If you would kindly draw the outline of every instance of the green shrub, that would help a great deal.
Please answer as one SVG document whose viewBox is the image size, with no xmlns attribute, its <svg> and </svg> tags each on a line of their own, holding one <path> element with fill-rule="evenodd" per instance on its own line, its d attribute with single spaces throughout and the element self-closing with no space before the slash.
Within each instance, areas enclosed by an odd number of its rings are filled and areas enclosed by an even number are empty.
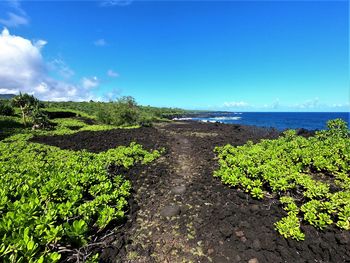
<svg viewBox="0 0 350 263">
<path fill-rule="evenodd" d="M 107 168 L 111 164 L 124 167 L 124 169 L 128 169 L 137 163 L 148 164 L 161 155 L 159 151 L 148 152 L 139 145 L 133 143 L 127 147 L 123 146 L 97 154 L 81 151 L 69 151 L 50 146 L 27 142 L 31 135 L 20 134 L 10 137 L 0 142 L 0 262 L 58 262 L 61 258 L 63 253 L 67 256 L 71 256 L 79 249 L 83 251 L 91 251 L 89 244 L 95 242 L 95 238 L 111 223 L 117 223 L 125 218 L 131 187 L 131 183 L 126 179 L 124 174 L 109 174 Z M 78 253 L 76 261 L 84 262 L 85 255 Z"/>
<path fill-rule="evenodd" d="M 279 233 L 286 237 L 290 237 L 302 241 L 304 237 L 299 228 L 301 219 L 321 230 L 334 223 L 342 229 L 350 230 L 350 139 L 347 123 L 339 119 L 327 121 L 328 130 L 318 131 L 315 136 L 307 138 L 296 135 L 295 131 L 291 130 L 284 132 L 283 136 L 275 140 L 264 140 L 256 144 L 249 142 L 242 146 L 236 147 L 228 145 L 214 149 L 218 153 L 220 167 L 213 175 L 220 177 L 223 183 L 236 187 L 240 187 L 254 198 L 261 199 L 266 192 L 272 192 L 278 195 L 288 215 L 275 225 Z M 293 196 L 298 197 L 298 202 L 295 202 Z M 322 179 L 318 176 L 322 175 Z"/>
<path fill-rule="evenodd" d="M 13 116 L 15 112 L 13 108 L 7 101 L 1 100 L 0 101 L 0 115 L 5 116 Z"/>
<path fill-rule="evenodd" d="M 100 107 L 97 113 L 97 119 L 101 122 L 106 124 L 110 124 L 118 126 L 129 126 L 139 124 L 139 120 L 140 112 L 134 99 L 128 96 L 129 97 L 123 97 L 119 99 L 115 102 L 111 102 L 106 105 Z"/>
<path fill-rule="evenodd" d="M 32 108 L 30 117 L 31 117 L 34 130 L 35 129 L 41 129 L 50 128 L 52 125 L 52 123 L 50 122 L 48 117 L 39 106 L 38 104 Z"/>
</svg>

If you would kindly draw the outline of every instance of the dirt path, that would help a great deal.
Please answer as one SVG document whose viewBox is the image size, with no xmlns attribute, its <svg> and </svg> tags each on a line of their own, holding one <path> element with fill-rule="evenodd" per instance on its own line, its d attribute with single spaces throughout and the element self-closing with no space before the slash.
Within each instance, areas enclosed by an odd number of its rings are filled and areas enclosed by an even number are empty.
<svg viewBox="0 0 350 263">
<path fill-rule="evenodd" d="M 202 242 L 197 240 L 194 242 L 196 234 L 193 224 L 193 220 L 198 216 L 200 206 L 195 206 L 190 201 L 196 197 L 197 193 L 189 191 L 195 177 L 200 174 L 195 158 L 192 157 L 196 155 L 193 148 L 191 141 L 182 134 L 174 132 L 169 132 L 161 127 L 157 129 L 165 135 L 171 143 L 168 154 L 158 161 L 167 166 L 167 170 L 172 172 L 167 174 L 164 183 L 159 186 L 150 197 L 155 197 L 147 202 L 138 202 L 140 206 L 136 221 L 137 223 L 132 227 L 131 236 L 133 243 L 129 248 L 127 254 L 127 258 L 129 262 L 210 262 L 207 257 L 203 252 Z M 141 246 L 143 251 L 152 251 L 152 254 L 144 253 L 139 253 Z M 140 201 L 136 195 L 136 201 Z"/>
<path fill-rule="evenodd" d="M 213 177 L 213 173 L 217 167 L 217 162 L 213 151 L 215 146 L 221 146 L 226 144 L 241 145 L 249 140 L 258 141 L 263 138 L 274 138 L 278 135 L 277 131 L 246 126 L 188 122 L 184 123 L 175 122 L 159 125 L 155 128 L 144 128 L 129 130 L 120 129 L 96 132 L 80 132 L 73 135 L 46 137 L 37 137 L 33 141 L 45 143 L 72 150 L 86 149 L 95 152 L 103 151 L 121 145 L 129 145 L 133 140 L 141 144 L 147 149 L 167 148 L 167 152 L 155 162 L 148 166 L 136 166 L 127 175 L 132 182 L 133 190 L 128 219 L 108 246 L 101 248 L 101 262 L 109 263 L 116 262 L 157 263 L 170 262 L 231 263 L 308 262 L 333 263 L 350 262 L 350 233 L 332 226 L 323 231 L 318 231 L 313 227 L 302 223 L 302 229 L 306 236 L 305 241 L 299 242 L 281 237 L 274 228 L 274 223 L 284 216 L 284 212 L 274 197 L 255 200 L 238 189 L 232 189 L 222 184 L 218 179 Z"/>
</svg>

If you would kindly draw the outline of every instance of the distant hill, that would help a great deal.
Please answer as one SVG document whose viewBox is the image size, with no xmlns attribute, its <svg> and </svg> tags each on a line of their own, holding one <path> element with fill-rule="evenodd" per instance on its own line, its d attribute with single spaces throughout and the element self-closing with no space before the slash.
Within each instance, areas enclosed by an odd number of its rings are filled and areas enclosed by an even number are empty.
<svg viewBox="0 0 350 263">
<path fill-rule="evenodd" d="M 11 99 L 17 95 L 14 94 L 0 94 L 0 99 Z"/>
</svg>

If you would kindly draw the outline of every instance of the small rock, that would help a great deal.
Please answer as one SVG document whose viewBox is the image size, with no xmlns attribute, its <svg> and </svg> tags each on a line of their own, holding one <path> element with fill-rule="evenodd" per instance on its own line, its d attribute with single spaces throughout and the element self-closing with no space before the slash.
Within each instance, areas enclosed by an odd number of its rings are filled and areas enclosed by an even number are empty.
<svg viewBox="0 0 350 263">
<path fill-rule="evenodd" d="M 244 236 L 239 239 L 244 243 L 247 241 L 247 238 Z"/>
<path fill-rule="evenodd" d="M 259 263 L 258 259 L 257 258 L 253 258 L 249 260 L 248 263 Z"/>
<path fill-rule="evenodd" d="M 259 206 L 257 204 L 253 204 L 251 207 L 251 210 L 254 211 L 258 211 L 259 210 Z"/>
<path fill-rule="evenodd" d="M 214 249 L 210 248 L 210 250 L 209 248 L 207 252 L 208 254 L 209 255 L 214 253 Z"/>
<path fill-rule="evenodd" d="M 184 180 L 179 178 L 177 178 L 173 180 L 173 183 L 176 184 L 183 184 L 184 182 Z"/>
<path fill-rule="evenodd" d="M 336 233 L 335 238 L 338 244 L 342 244 L 344 245 L 350 242 L 350 238 L 349 235 L 348 235 L 345 233 L 340 233 L 342 234 L 337 234 Z"/>
<path fill-rule="evenodd" d="M 257 239 L 256 238 L 253 242 L 253 248 L 257 250 L 261 249 L 261 242 Z"/>
<path fill-rule="evenodd" d="M 164 217 L 170 217 L 175 216 L 180 214 L 181 210 L 179 206 L 177 205 L 168 205 L 170 206 L 166 206 L 160 211 L 160 215 Z"/>
<path fill-rule="evenodd" d="M 182 186 L 177 186 L 172 189 L 172 192 L 176 194 L 183 194 L 186 190 L 186 186 L 180 185 Z"/>
<path fill-rule="evenodd" d="M 226 238 L 229 238 L 232 234 L 232 229 L 231 225 L 227 223 L 223 223 L 220 227 L 219 231 L 220 231 L 222 235 Z"/>
<path fill-rule="evenodd" d="M 243 237 L 244 236 L 244 232 L 242 231 L 235 231 L 236 236 L 239 237 Z"/>
</svg>

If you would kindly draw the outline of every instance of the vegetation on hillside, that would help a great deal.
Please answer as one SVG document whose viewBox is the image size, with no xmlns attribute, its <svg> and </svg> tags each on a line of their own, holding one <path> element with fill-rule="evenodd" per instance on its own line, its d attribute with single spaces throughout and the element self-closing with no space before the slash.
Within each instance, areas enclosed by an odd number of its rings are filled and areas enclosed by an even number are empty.
<svg viewBox="0 0 350 263">
<path fill-rule="evenodd" d="M 283 136 L 275 140 L 264 140 L 256 144 L 249 142 L 242 146 L 236 147 L 229 145 L 222 147 L 217 147 L 215 151 L 218 155 L 220 167 L 213 175 L 221 178 L 222 182 L 233 187 L 239 187 L 256 199 L 260 199 L 269 194 L 276 194 L 287 214 L 275 226 L 278 232 L 286 238 L 290 237 L 299 240 L 303 240 L 305 236 L 300 227 L 301 222 L 307 223 L 321 230 L 334 223 L 340 228 L 350 231 L 350 139 L 347 123 L 340 119 L 328 121 L 328 130 L 318 131 L 314 137 L 305 138 L 297 135 L 294 130 L 285 131 Z"/>
<path fill-rule="evenodd" d="M 19 93 L 21 94 L 12 97 L 10 100 L 0 100 L 0 140 L 14 134 L 28 132 L 32 129 L 39 130 L 53 130 L 57 134 L 71 133 L 80 130 L 93 130 L 110 129 L 120 127 L 126 127 L 151 126 L 153 122 L 166 121 L 173 116 L 183 115 L 188 112 L 184 110 L 168 108 L 159 108 L 147 106 L 141 106 L 136 103 L 135 99 L 129 96 L 122 97 L 113 102 L 46 102 L 40 101 L 32 95 Z"/>
<path fill-rule="evenodd" d="M 168 120 L 167 118 L 177 115 L 182 115 L 188 112 L 184 110 L 175 108 L 159 108 L 155 107 L 138 105 L 134 98 L 130 96 L 124 96 L 115 101 L 107 102 L 96 102 L 92 101 L 88 102 L 45 102 L 45 106 L 48 108 L 56 108 L 79 111 L 94 117 L 98 121 L 104 124 L 111 125 L 126 125 L 124 126 L 133 125 L 149 126 L 153 122 Z"/>
<path fill-rule="evenodd" d="M 9 101 L 5 100 L 0 100 L 0 116 L 13 116 L 15 114 L 15 110 L 14 109 L 11 105 Z"/>
</svg>

